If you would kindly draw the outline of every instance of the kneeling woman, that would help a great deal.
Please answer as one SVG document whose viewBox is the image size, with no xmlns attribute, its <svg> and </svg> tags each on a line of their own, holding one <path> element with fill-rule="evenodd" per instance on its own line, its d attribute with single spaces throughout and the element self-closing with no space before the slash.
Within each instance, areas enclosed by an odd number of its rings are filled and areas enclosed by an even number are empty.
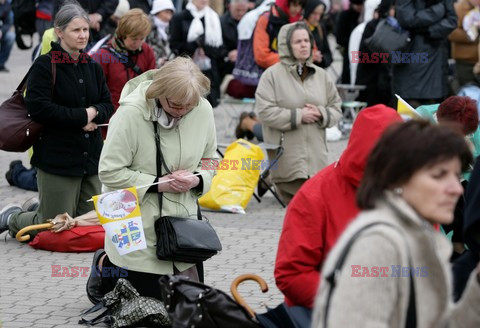
<svg viewBox="0 0 480 328">
<path fill-rule="evenodd" d="M 323 268 L 319 294 L 316 301 L 313 327 L 349 327 L 353 322 L 359 327 L 480 327 L 480 315 L 478 308 L 480 301 L 480 282 L 478 269 L 471 275 L 462 299 L 453 305 L 451 270 L 449 262 L 452 251 L 451 244 L 433 225 L 452 223 L 455 205 L 463 190 L 460 181 L 461 172 L 467 170 L 473 159 L 471 152 L 462 134 L 447 126 L 436 126 L 424 121 L 412 121 L 391 127 L 381 138 L 370 155 L 362 181 L 357 193 L 357 204 L 362 211 L 345 232 L 331 252 Z M 360 231 L 346 255 L 340 272 L 332 274 L 353 236 Z M 336 286 L 331 293 L 330 276 L 336 282 Z"/>
<path fill-rule="evenodd" d="M 197 198 L 208 191 L 215 171 L 211 170 L 202 170 L 202 160 L 216 159 L 216 132 L 212 107 L 205 98 L 210 89 L 210 81 L 198 68 L 190 58 L 180 57 L 168 62 L 158 70 L 151 70 L 127 82 L 121 96 L 119 109 L 110 121 L 107 138 L 100 160 L 99 174 L 101 182 L 111 191 L 136 186 L 142 186 L 165 181 L 167 182 L 137 190 L 147 247 L 121 256 L 112 241 L 106 237 L 105 244 L 106 257 L 96 254 L 101 266 L 126 267 L 128 271 L 127 278 L 141 295 L 160 298 L 160 294 L 157 288 L 160 275 L 180 273 L 198 281 L 199 277 L 194 264 L 159 260 L 156 256 L 156 236 L 153 223 L 162 216 L 173 216 L 197 219 Z M 161 174 L 157 174 L 156 145 L 156 134 L 158 134 L 163 159 L 161 169 Z M 103 278 L 103 292 L 113 288 L 116 278 Z M 159 192 L 162 200 L 160 208 Z"/>
</svg>

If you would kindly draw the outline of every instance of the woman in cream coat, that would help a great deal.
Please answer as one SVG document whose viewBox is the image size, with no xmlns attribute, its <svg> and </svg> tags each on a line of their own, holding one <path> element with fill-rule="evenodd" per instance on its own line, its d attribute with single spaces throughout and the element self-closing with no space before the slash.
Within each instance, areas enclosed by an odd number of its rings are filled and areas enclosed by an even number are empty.
<svg viewBox="0 0 480 328">
<path fill-rule="evenodd" d="M 326 128 L 336 125 L 342 117 L 341 100 L 335 85 L 324 70 L 313 64 L 312 60 L 313 38 L 307 26 L 302 22 L 284 25 L 280 30 L 278 39 L 279 45 L 280 62 L 268 68 L 261 77 L 256 93 L 256 107 L 263 125 L 264 142 L 271 144 L 281 144 L 285 151 L 278 163 L 278 168 L 272 171 L 272 178 L 287 204 L 305 181 L 327 165 Z M 273 159 L 274 154 L 269 152 L 269 158 Z"/>
</svg>

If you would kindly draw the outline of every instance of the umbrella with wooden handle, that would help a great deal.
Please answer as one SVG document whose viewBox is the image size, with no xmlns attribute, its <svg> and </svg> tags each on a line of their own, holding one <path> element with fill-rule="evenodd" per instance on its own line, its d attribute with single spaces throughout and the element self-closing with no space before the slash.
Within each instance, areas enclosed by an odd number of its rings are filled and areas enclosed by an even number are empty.
<svg viewBox="0 0 480 328">
<path fill-rule="evenodd" d="M 25 227 L 19 231 L 16 235 L 16 239 L 21 242 L 24 242 L 29 240 L 30 239 L 30 235 L 25 233 L 33 230 L 50 229 L 55 225 L 51 222 L 47 222 L 47 223 L 32 225 Z"/>
<path fill-rule="evenodd" d="M 253 318 L 257 320 L 263 328 L 309 328 L 311 324 L 311 310 L 300 306 L 288 306 L 284 303 L 282 303 L 275 308 L 267 308 L 267 312 L 262 314 L 256 314 L 250 306 L 245 301 L 238 291 L 239 284 L 245 281 L 250 280 L 256 281 L 260 286 L 263 293 L 268 292 L 268 287 L 264 279 L 254 274 L 243 274 L 238 277 L 232 282 L 231 289 L 232 295 L 236 302 L 243 306 Z"/>
<path fill-rule="evenodd" d="M 263 293 L 268 292 L 268 286 L 264 279 L 257 275 L 253 274 L 243 274 L 239 276 L 232 282 L 230 290 L 232 295 L 236 302 L 243 306 L 248 312 L 253 319 L 256 315 L 252 308 L 248 305 L 238 291 L 238 286 L 243 282 L 248 280 L 252 280 L 257 282 L 260 286 Z"/>
</svg>

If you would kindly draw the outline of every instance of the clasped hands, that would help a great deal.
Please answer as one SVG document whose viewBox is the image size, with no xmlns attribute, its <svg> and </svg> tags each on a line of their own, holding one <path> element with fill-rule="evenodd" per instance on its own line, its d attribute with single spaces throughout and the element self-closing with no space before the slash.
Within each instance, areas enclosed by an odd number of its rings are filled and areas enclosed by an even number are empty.
<svg viewBox="0 0 480 328">
<path fill-rule="evenodd" d="M 91 106 L 87 108 L 86 109 L 86 110 L 88 118 L 88 123 L 82 129 L 87 132 L 90 132 L 95 130 L 96 128 L 97 130 L 97 124 L 93 122 L 93 120 L 97 115 L 97 110 L 95 107 Z"/>
<path fill-rule="evenodd" d="M 159 182 L 170 180 L 173 180 L 167 182 L 158 184 L 158 192 L 180 193 L 187 192 L 193 188 L 197 187 L 200 182 L 200 178 L 192 173 L 188 171 L 184 170 L 177 170 L 168 175 L 162 176 L 164 177 L 159 178 Z"/>
<path fill-rule="evenodd" d="M 312 104 L 305 104 L 304 108 L 301 109 L 302 121 L 302 123 L 307 124 L 311 124 L 316 122 L 322 119 L 322 115 L 319 110 L 318 107 Z"/>
</svg>

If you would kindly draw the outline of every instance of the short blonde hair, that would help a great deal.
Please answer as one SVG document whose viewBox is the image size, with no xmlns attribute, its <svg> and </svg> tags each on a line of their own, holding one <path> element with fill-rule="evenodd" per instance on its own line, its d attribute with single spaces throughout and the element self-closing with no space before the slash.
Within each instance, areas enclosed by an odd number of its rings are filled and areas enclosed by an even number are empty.
<svg viewBox="0 0 480 328">
<path fill-rule="evenodd" d="M 150 21 L 148 17 L 141 9 L 136 8 L 128 11 L 120 18 L 116 31 L 116 36 L 122 40 L 129 36 L 134 37 L 142 36 L 144 38 L 150 33 L 151 29 L 151 25 Z"/>
<path fill-rule="evenodd" d="M 200 70 L 190 57 L 177 57 L 171 61 L 167 61 L 155 74 L 153 81 L 146 92 L 146 99 L 155 99 L 161 97 L 165 97 L 178 104 L 187 105 L 198 104 L 201 98 L 206 96 L 210 91 L 210 81 Z"/>
</svg>

